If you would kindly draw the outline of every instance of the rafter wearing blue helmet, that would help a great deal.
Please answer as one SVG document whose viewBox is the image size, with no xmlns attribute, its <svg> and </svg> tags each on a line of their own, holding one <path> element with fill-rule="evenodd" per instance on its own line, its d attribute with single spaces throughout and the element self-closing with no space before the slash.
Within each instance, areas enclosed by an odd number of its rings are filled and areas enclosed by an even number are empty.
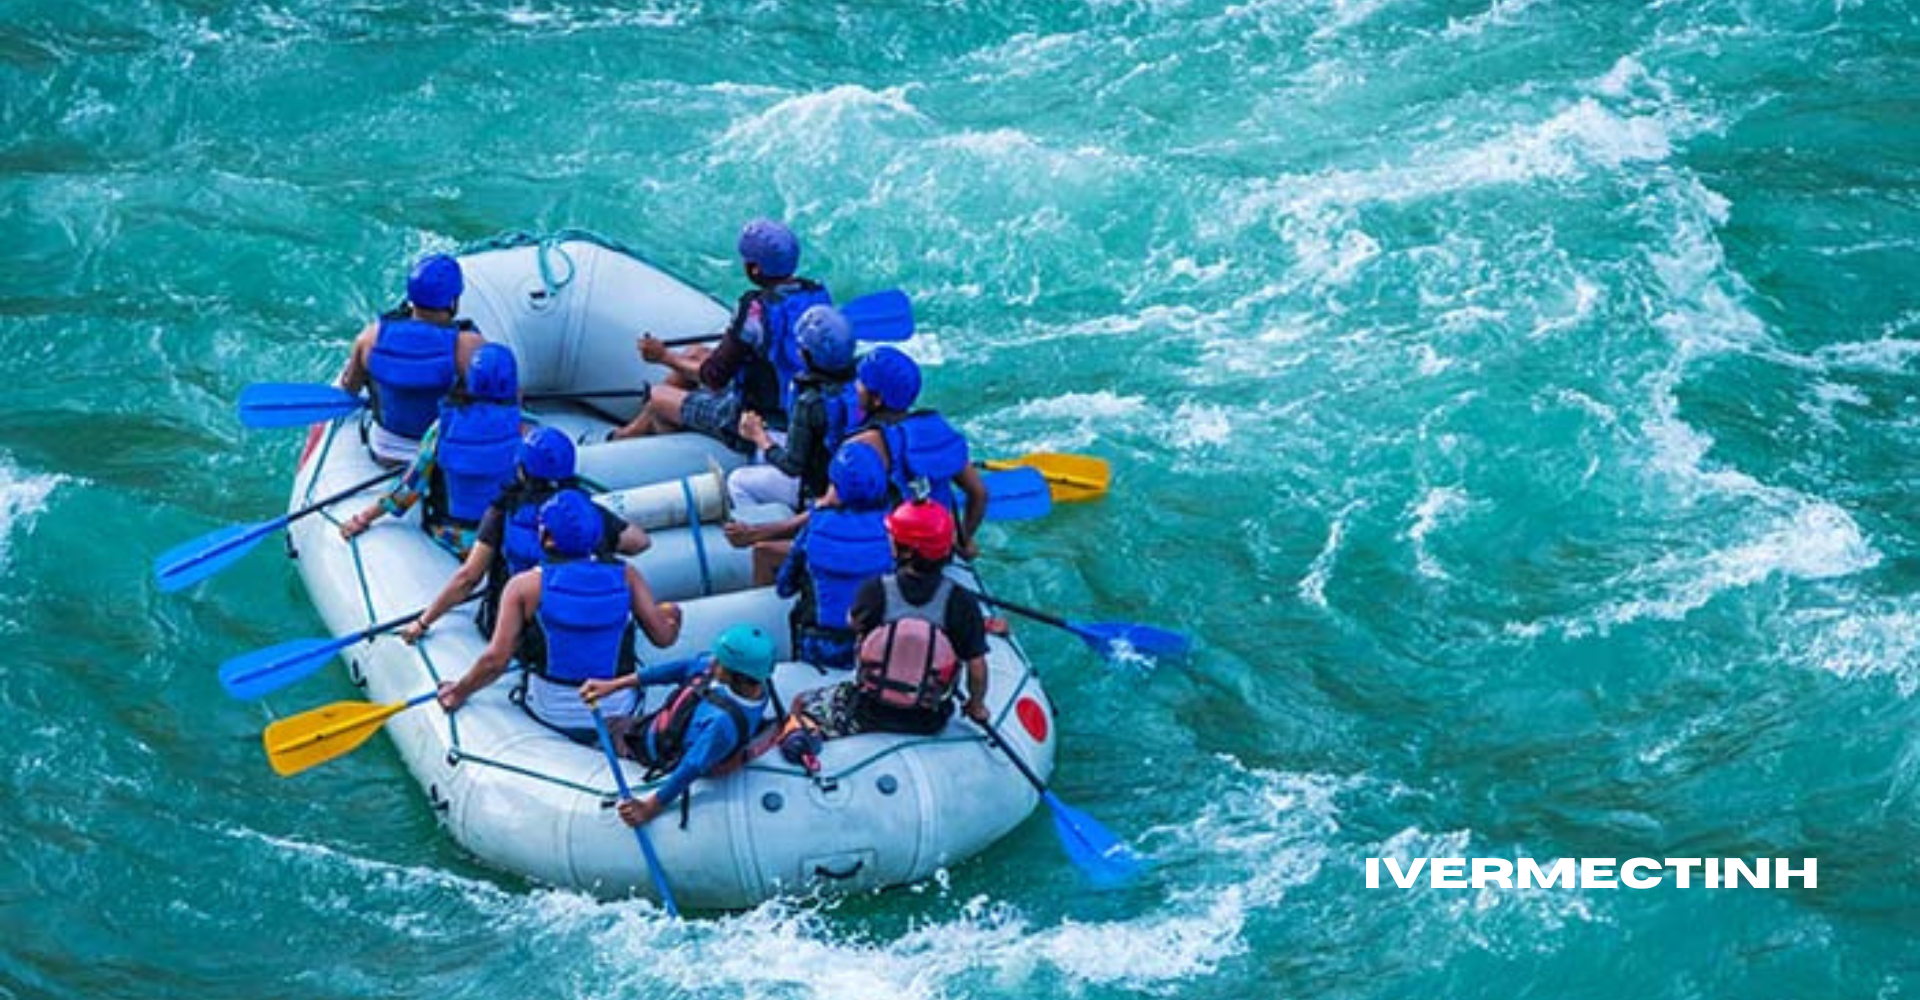
<svg viewBox="0 0 1920 1000">
<path fill-rule="evenodd" d="M 797 510 L 807 508 L 827 491 L 829 466 L 842 439 L 861 419 L 854 383 L 854 334 L 848 321 L 832 306 L 818 305 L 808 309 L 795 326 L 805 370 L 794 380 L 788 430 L 783 440 L 767 429 L 754 414 L 741 417 L 740 432 L 763 452 L 766 463 L 741 467 L 728 476 L 728 489 L 735 508 L 777 502 Z M 793 531 L 769 525 L 755 531 L 755 541 L 791 536 Z"/>
<path fill-rule="evenodd" d="M 540 507 L 560 490 L 575 487 L 576 449 L 572 438 L 554 427 L 540 427 L 527 434 L 517 447 L 518 478 L 499 492 L 482 516 L 469 554 L 420 616 L 398 633 L 405 643 L 413 644 L 442 617 L 484 583 L 476 621 L 484 635 L 490 635 L 497 620 L 499 601 L 507 581 L 513 576 L 540 563 L 543 553 L 538 516 Z M 596 556 L 638 555 L 652 543 L 646 532 L 596 504 L 603 527 L 595 551 Z M 539 658 L 541 635 L 537 629 L 528 629 L 522 634 L 523 659 Z"/>
<path fill-rule="evenodd" d="M 470 553 L 481 518 L 502 490 L 516 480 L 521 421 L 517 361 L 507 345 L 488 343 L 478 349 L 461 385 L 441 403 L 437 419 L 428 427 L 406 472 L 387 494 L 341 526 L 342 536 L 351 540 L 384 515 L 400 516 L 424 499 L 422 527 L 463 561 Z"/>
<path fill-rule="evenodd" d="M 406 302 L 365 327 L 357 336 L 338 382 L 351 394 L 369 390 L 372 416 L 367 442 L 376 459 L 390 466 L 411 461 L 427 428 L 437 416 L 440 400 L 458 384 L 484 340 L 472 323 L 455 319 L 465 280 L 458 260 L 443 254 L 432 254 L 418 260 L 406 282 Z"/>
<path fill-rule="evenodd" d="M 885 465 L 877 451 L 862 442 L 848 441 L 837 450 L 830 464 L 830 478 L 838 503 L 814 507 L 779 569 L 776 584 L 780 597 L 799 597 L 790 611 L 790 625 L 798 657 L 824 669 L 851 669 L 857 637 L 848 624 L 848 614 L 858 590 L 867 581 L 894 570 L 894 554 L 885 526 L 888 485 Z"/>
<path fill-rule="evenodd" d="M 988 504 L 986 485 L 971 461 L 966 439 L 935 409 L 913 409 L 922 389 L 922 373 L 911 357 L 893 347 L 881 346 L 864 357 L 857 367 L 856 385 L 865 420 L 848 438 L 868 444 L 881 454 L 887 467 L 890 501 L 899 502 L 924 497 L 955 513 L 958 524 L 957 548 L 962 556 L 971 560 L 977 553 L 974 542 Z M 964 493 L 966 503 L 962 516 L 957 498 Z"/>
<path fill-rule="evenodd" d="M 770 681 L 777 654 L 776 642 L 763 629 L 749 624 L 735 624 L 722 631 L 708 654 L 646 668 L 633 676 L 606 681 L 588 681 L 581 686 L 582 698 L 601 699 L 635 687 L 674 685 L 659 710 L 643 717 L 615 717 L 607 720 L 618 755 L 643 763 L 652 772 L 667 775 L 652 793 L 620 803 L 619 814 L 629 825 L 638 826 L 655 818 L 701 777 L 719 777 L 740 767 L 752 738 L 771 721 Z"/>
<path fill-rule="evenodd" d="M 737 451 L 750 453 L 756 446 L 739 432 L 742 414 L 755 413 L 766 427 L 784 433 L 788 422 L 787 408 L 791 382 L 804 368 L 794 327 L 807 308 L 832 302 L 826 287 L 796 274 L 801 244 L 791 229 L 776 220 L 753 219 L 741 231 L 737 245 L 744 272 L 754 287 L 740 296 L 731 321 L 717 344 L 710 349 L 698 346 L 675 351 L 650 334 L 641 338 L 637 347 L 644 361 L 664 366 L 670 375 L 652 385 L 648 401 L 634 420 L 609 435 L 616 439 L 687 429 L 711 436 Z"/>
<path fill-rule="evenodd" d="M 536 721 L 577 742 L 590 745 L 598 740 L 589 710 L 578 694 L 583 681 L 610 680 L 634 672 L 634 624 L 656 647 L 667 647 L 677 639 L 682 618 L 677 607 L 655 600 L 643 576 L 628 563 L 594 557 L 603 533 L 603 512 L 578 489 L 561 489 L 539 508 L 539 521 L 544 550 L 541 564 L 512 576 L 500 597 L 499 615 L 487 647 L 459 679 L 441 684 L 438 701 L 450 713 L 498 679 L 516 655 L 527 668 L 517 702 Z M 630 693 L 613 700 L 608 706 L 614 713 L 633 711 L 634 699 Z M 522 643 L 523 634 L 536 627 L 543 636 L 541 643 Z"/>
</svg>

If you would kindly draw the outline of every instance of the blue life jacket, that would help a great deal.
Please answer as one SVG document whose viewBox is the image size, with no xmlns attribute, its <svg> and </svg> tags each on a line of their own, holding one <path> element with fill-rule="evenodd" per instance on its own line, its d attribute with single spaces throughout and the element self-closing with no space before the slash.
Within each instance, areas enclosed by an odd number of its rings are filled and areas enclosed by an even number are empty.
<svg viewBox="0 0 1920 1000">
<path fill-rule="evenodd" d="M 372 383 L 372 406 L 376 421 L 388 431 L 418 441 L 437 416 L 440 402 L 458 378 L 457 359 L 458 329 L 406 317 L 382 316 L 367 364 Z"/>
<path fill-rule="evenodd" d="M 538 565 L 544 556 L 539 533 L 539 508 L 553 493 L 549 490 L 526 490 L 519 501 L 504 519 L 501 555 L 505 563 L 506 575 L 510 577 Z"/>
<path fill-rule="evenodd" d="M 832 305 L 831 295 L 825 287 L 808 279 L 797 278 L 771 292 L 764 291 L 759 295 L 765 343 L 759 345 L 762 353 L 772 364 L 779 388 L 780 409 L 784 412 L 791 412 L 795 378 L 808 370 L 793 328 L 802 314 L 814 305 Z"/>
<path fill-rule="evenodd" d="M 921 495 L 916 487 L 923 481 L 928 498 L 953 510 L 958 506 L 950 483 L 969 465 L 970 457 L 966 439 L 936 411 L 922 410 L 910 414 L 897 422 L 880 428 L 887 447 L 889 458 L 889 478 L 901 501 Z"/>
<path fill-rule="evenodd" d="M 823 437 L 826 452 L 830 456 L 837 451 L 852 429 L 858 427 L 864 420 L 864 414 L 860 407 L 857 387 L 855 379 L 849 379 L 836 387 L 830 383 L 821 386 L 827 421 Z"/>
<path fill-rule="evenodd" d="M 444 493 L 438 504 L 444 516 L 462 524 L 476 524 L 499 492 L 516 480 L 521 416 L 519 407 L 513 403 L 472 402 L 461 405 L 442 404 L 435 459 Z"/>
<path fill-rule="evenodd" d="M 814 508 L 805 531 L 806 564 L 814 602 L 814 625 L 825 628 L 848 630 L 848 613 L 861 586 L 870 579 L 895 571 L 891 544 L 884 525 L 886 509 L 877 507 L 861 511 L 837 506 Z"/>
<path fill-rule="evenodd" d="M 626 565 L 619 561 L 557 560 L 550 557 L 542 566 L 542 593 L 536 615 L 545 634 L 545 664 L 529 664 L 530 669 L 551 681 L 574 684 L 590 679 L 610 679 L 632 671 L 630 635 L 632 630 L 631 601 L 625 577 Z"/>
</svg>

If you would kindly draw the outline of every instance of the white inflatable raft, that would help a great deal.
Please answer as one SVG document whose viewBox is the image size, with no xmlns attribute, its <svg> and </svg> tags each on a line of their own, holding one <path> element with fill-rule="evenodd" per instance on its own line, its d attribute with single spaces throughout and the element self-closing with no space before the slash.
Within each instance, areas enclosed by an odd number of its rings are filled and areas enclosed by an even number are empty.
<svg viewBox="0 0 1920 1000">
<path fill-rule="evenodd" d="M 648 826 L 669 882 L 682 908 L 743 908 L 781 893 L 866 890 L 921 880 L 986 848 L 1026 818 L 1038 796 L 999 751 L 957 713 L 944 731 L 928 738 L 870 734 L 828 742 L 817 779 L 769 752 L 728 777 L 694 783 L 684 812 L 677 804 Z M 394 717 L 385 728 L 454 839 L 486 863 L 538 881 L 607 895 L 656 894 L 634 839 L 614 813 L 615 783 L 600 751 L 574 744 L 533 722 L 509 697 L 516 675 L 511 673 L 450 717 L 431 702 Z M 525 394 L 633 388 L 663 373 L 640 362 L 633 341 L 642 329 L 670 338 L 715 332 L 729 319 L 720 303 L 622 250 L 580 234 L 477 250 L 461 257 L 467 283 L 461 310 L 490 338 L 515 349 Z M 300 575 L 331 632 L 342 636 L 424 607 L 455 570 L 455 560 L 418 529 L 418 513 L 382 520 L 352 543 L 341 540 L 337 525 L 375 495 L 369 490 L 289 529 Z M 770 588 L 750 589 L 749 556 L 728 546 L 716 524 L 654 529 L 654 546 L 636 560 L 660 598 L 681 602 L 686 617 L 679 643 L 663 651 L 638 638 L 642 662 L 663 662 L 702 651 L 726 625 L 752 621 L 780 639 L 782 659 L 790 656 L 786 604 Z M 678 435 L 581 447 L 581 474 L 609 491 L 657 483 L 675 484 L 622 496 L 627 516 L 685 521 L 684 496 L 702 520 L 713 518 L 711 466 L 737 466 L 740 458 L 702 436 Z M 349 648 L 351 675 L 378 701 L 405 700 L 463 673 L 485 645 L 466 608 L 445 616 L 416 648 L 389 636 Z M 1052 771 L 1052 710 L 1023 651 L 1007 636 L 990 636 L 990 700 L 997 728 L 1043 778 Z M 311 429 L 289 503 L 294 509 L 377 474 L 356 416 Z M 636 410 L 637 399 L 602 397 L 586 403 L 528 403 L 529 418 L 592 437 Z M 774 680 L 780 698 L 845 678 L 791 660 L 778 666 Z M 968 586 L 982 586 L 972 569 L 956 567 L 953 574 Z M 640 767 L 628 765 L 628 782 L 645 789 Z"/>
</svg>

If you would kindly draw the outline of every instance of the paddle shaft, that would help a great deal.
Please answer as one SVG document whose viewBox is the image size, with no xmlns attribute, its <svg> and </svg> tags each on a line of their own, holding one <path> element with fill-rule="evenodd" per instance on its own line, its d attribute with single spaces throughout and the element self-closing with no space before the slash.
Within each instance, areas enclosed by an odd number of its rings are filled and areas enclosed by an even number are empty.
<svg viewBox="0 0 1920 1000">
<path fill-rule="evenodd" d="M 1021 615 L 1079 634 L 1081 630 L 1070 622 L 1060 617 L 979 592 L 973 591 L 975 597 L 984 602 Z"/>
<path fill-rule="evenodd" d="M 661 896 L 663 905 L 669 915 L 678 918 L 678 907 L 652 843 L 643 826 L 632 827 L 648 868 L 650 877 Z M 595 702 L 588 701 L 600 743 L 622 800 L 632 799 L 632 795 L 613 745 L 611 736 L 602 713 Z"/>
<path fill-rule="evenodd" d="M 181 571 L 208 561 L 230 550 L 237 544 L 250 543 L 268 533 L 382 482 L 400 475 L 403 470 L 395 469 L 361 482 L 315 502 L 302 509 L 261 524 L 255 530 L 225 544 L 211 547 L 168 566 L 169 573 L 175 575 Z"/>
<path fill-rule="evenodd" d="M 993 744 L 1000 749 L 1034 788 L 1044 798 L 1051 798 L 1051 792 L 1029 765 L 1000 735 L 997 729 L 990 721 L 974 720 L 977 725 L 986 732 Z"/>
<path fill-rule="evenodd" d="M 333 640 L 325 646 L 318 648 L 299 658 L 303 660 L 318 655 L 327 655 L 357 643 L 394 630 L 416 621 L 425 614 L 425 608 L 375 624 L 357 632 Z M 451 607 L 458 607 L 478 600 L 485 594 L 483 590 L 471 594 Z"/>
</svg>

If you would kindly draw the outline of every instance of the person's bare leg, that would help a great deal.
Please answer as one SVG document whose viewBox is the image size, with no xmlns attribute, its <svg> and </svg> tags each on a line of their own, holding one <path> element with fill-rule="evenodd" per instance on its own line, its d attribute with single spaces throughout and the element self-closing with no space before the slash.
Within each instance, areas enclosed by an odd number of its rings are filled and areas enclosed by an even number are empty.
<svg viewBox="0 0 1920 1000">
<path fill-rule="evenodd" d="M 667 384 L 653 386 L 649 400 L 636 417 L 626 425 L 613 431 L 609 436 L 609 440 L 618 440 L 671 432 L 679 429 L 682 402 L 688 390 Z"/>
<path fill-rule="evenodd" d="M 789 540 L 756 543 L 753 548 L 753 586 L 769 586 L 776 582 L 779 568 L 787 556 L 792 544 Z"/>
</svg>

